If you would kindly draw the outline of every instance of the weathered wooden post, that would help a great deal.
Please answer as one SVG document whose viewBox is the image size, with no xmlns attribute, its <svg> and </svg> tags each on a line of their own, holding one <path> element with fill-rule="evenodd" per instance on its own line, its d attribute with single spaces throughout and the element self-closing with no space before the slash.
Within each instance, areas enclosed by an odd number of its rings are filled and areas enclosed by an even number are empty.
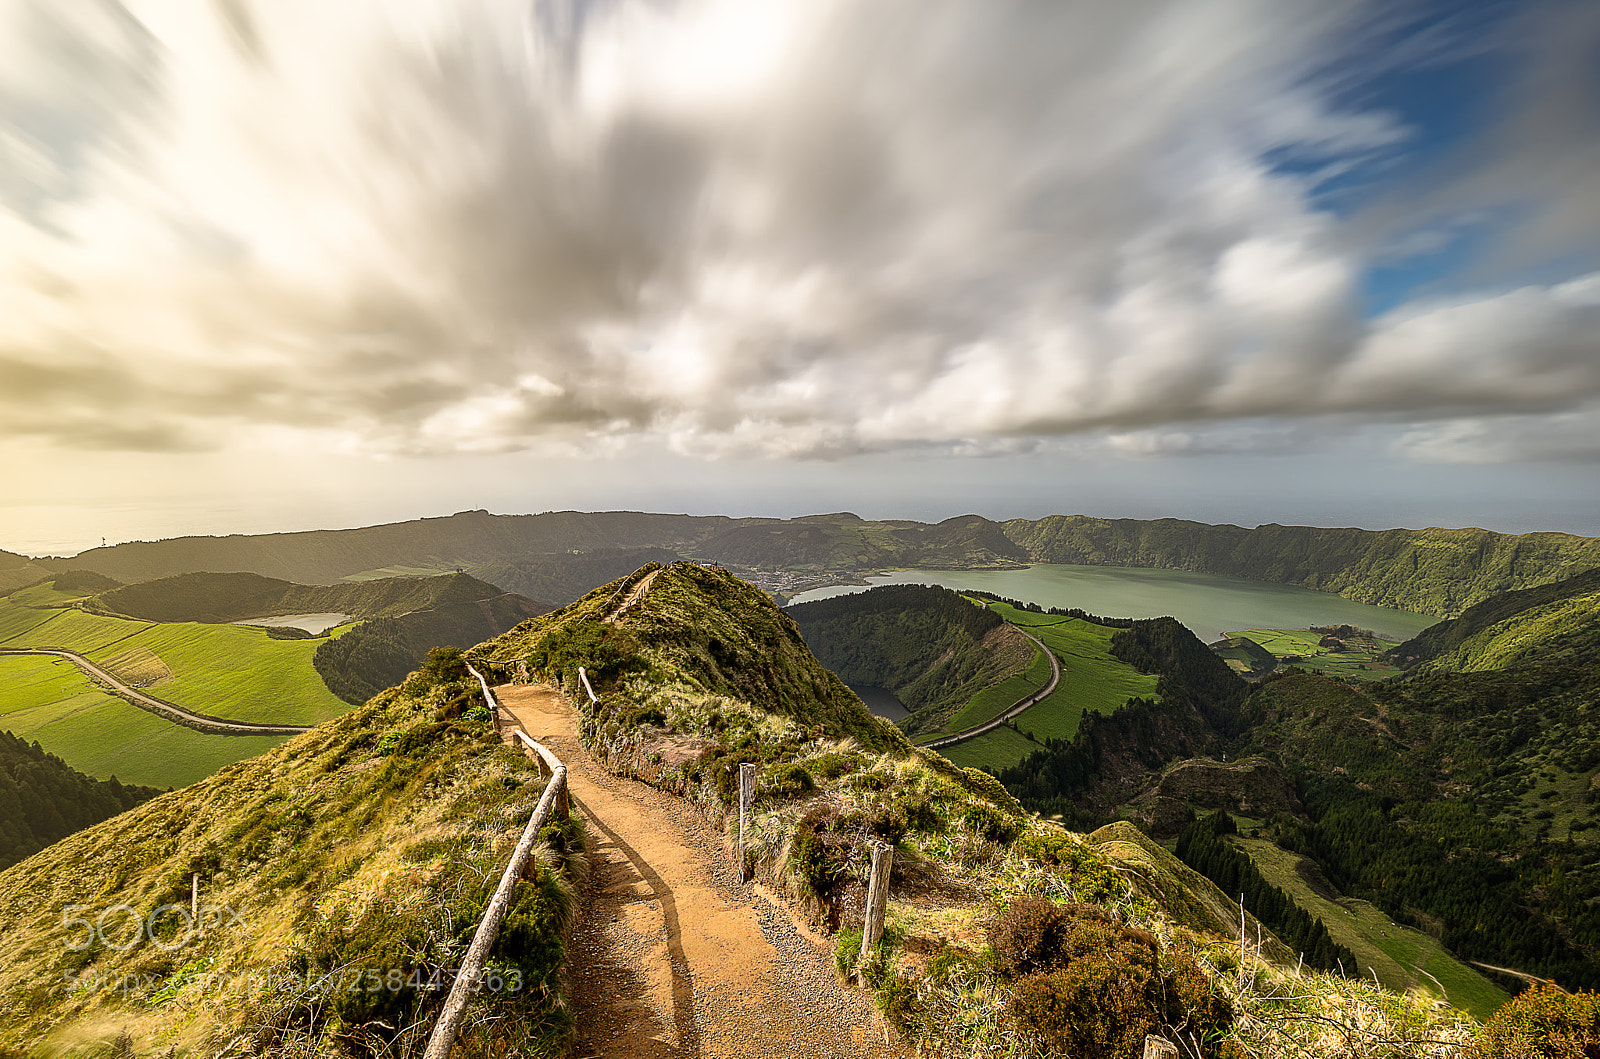
<svg viewBox="0 0 1600 1059">
<path fill-rule="evenodd" d="M 871 853 L 871 864 L 861 948 L 857 964 L 858 969 L 868 961 L 871 951 L 881 940 L 884 930 L 893 860 L 894 847 L 886 842 L 874 839 L 869 841 Z"/>
<path fill-rule="evenodd" d="M 193 873 L 191 883 L 191 923 L 198 923 L 199 908 L 198 903 L 199 879 L 198 873 Z"/>
<path fill-rule="evenodd" d="M 1172 1043 L 1158 1036 L 1148 1034 L 1145 1039 L 1142 1059 L 1177 1059 L 1180 1053 L 1177 1047 Z"/>
<path fill-rule="evenodd" d="M 755 790 L 757 766 L 753 763 L 741 763 L 739 767 L 739 825 L 738 864 L 739 880 L 746 883 L 751 877 L 746 850 L 746 841 L 749 810 L 753 803 Z"/>
</svg>

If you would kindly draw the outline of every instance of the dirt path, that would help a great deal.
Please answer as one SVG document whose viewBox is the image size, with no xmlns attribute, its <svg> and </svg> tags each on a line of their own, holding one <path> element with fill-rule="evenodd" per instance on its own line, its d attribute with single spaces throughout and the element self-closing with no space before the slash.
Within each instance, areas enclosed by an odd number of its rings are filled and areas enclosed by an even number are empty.
<svg viewBox="0 0 1600 1059">
<path fill-rule="evenodd" d="M 249 723 L 194 713 L 160 699 L 153 698 L 125 684 L 106 670 L 82 656 L 70 651 L 49 648 L 7 649 L 0 649 L 0 655 L 36 655 L 55 656 L 71 661 L 93 679 L 101 681 L 120 697 L 147 711 L 193 727 L 222 732 L 272 734 L 296 734 L 310 731 L 310 726 Z"/>
<path fill-rule="evenodd" d="M 680 800 L 637 782 L 610 775 L 594 763 L 576 740 L 574 709 L 555 688 L 539 685 L 511 685 L 496 689 L 501 703 L 527 732 L 552 749 L 567 766 L 572 800 L 586 824 L 593 877 L 569 956 L 578 1038 L 576 1058 L 788 1059 L 792 1057 L 907 1057 L 910 1053 L 898 1044 L 884 1045 L 883 1024 L 865 996 L 838 985 L 826 941 L 803 936 L 784 909 L 749 885 L 736 882 L 719 836 Z"/>
</svg>

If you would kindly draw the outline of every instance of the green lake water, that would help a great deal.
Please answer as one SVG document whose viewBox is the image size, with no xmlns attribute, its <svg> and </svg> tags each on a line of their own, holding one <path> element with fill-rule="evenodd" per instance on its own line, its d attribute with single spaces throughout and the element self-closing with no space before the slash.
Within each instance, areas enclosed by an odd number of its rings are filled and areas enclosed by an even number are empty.
<svg viewBox="0 0 1600 1059">
<path fill-rule="evenodd" d="M 1168 615 L 1176 618 L 1207 643 L 1219 639 L 1224 632 L 1255 628 L 1304 629 L 1314 625 L 1347 624 L 1369 629 L 1386 639 L 1405 640 L 1441 619 L 1430 615 L 1358 603 L 1329 593 L 1232 577 L 1155 569 L 1053 564 L 1002 570 L 902 570 L 868 577 L 869 586 L 832 586 L 798 594 L 791 603 L 805 602 L 888 584 L 933 584 L 955 589 L 978 589 L 1047 607 L 1077 608 L 1104 617 L 1147 618 Z"/>
</svg>

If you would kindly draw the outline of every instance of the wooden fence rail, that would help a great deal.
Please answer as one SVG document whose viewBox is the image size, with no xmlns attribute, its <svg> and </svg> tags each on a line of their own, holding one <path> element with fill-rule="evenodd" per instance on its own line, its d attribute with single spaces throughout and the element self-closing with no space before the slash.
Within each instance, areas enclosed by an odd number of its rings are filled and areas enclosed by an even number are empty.
<svg viewBox="0 0 1600 1059">
<path fill-rule="evenodd" d="M 570 810 L 566 768 L 553 753 L 519 729 L 516 733 L 538 758 L 542 773 L 548 772 L 549 778 L 539 802 L 531 816 L 478 926 L 425 1050 L 424 1059 L 446 1059 L 454 1044 L 467 1007 L 510 906 L 513 892 L 522 875 L 542 828 L 553 811 L 564 818 Z M 492 715 L 499 716 L 501 708 L 481 675 L 469 665 L 469 669 L 480 681 Z"/>
</svg>

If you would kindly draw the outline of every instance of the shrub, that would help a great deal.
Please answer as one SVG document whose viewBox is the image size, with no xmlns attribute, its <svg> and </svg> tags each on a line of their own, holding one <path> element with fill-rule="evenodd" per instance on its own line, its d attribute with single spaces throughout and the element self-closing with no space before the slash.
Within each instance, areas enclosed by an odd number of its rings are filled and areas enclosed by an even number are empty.
<svg viewBox="0 0 1600 1059">
<path fill-rule="evenodd" d="M 1017 840 L 1014 848 L 1019 855 L 1043 864 L 1060 865 L 1075 865 L 1079 859 L 1077 843 L 1063 830 L 1038 828 L 1025 833 Z"/>
<path fill-rule="evenodd" d="M 1086 934 L 1077 941 L 1079 948 L 1110 943 L 1110 914 L 1095 906 L 1061 906 L 1045 898 L 1024 898 L 1013 903 L 989 928 L 988 939 L 994 951 L 997 968 L 1005 975 L 1018 978 L 1067 966 L 1074 947 L 1074 934 Z"/>
<path fill-rule="evenodd" d="M 1568 995 L 1552 985 L 1540 985 L 1527 990 L 1498 1009 L 1485 1024 L 1477 1052 L 1484 1059 L 1586 1059 L 1600 1054 L 1600 994 L 1586 992 Z"/>
<path fill-rule="evenodd" d="M 828 752 L 812 760 L 809 767 L 812 775 L 831 780 L 837 779 L 847 772 L 853 771 L 859 767 L 859 762 L 855 756 L 837 752 Z"/>
<path fill-rule="evenodd" d="M 935 808 L 924 798 L 912 795 L 904 795 L 895 799 L 892 805 L 892 811 L 903 822 L 906 830 L 930 834 L 940 833 L 945 829 L 946 823 Z"/>
<path fill-rule="evenodd" d="M 781 762 L 770 766 L 765 770 L 761 783 L 762 788 L 778 796 L 791 796 L 813 790 L 816 785 L 811 773 L 795 762 Z"/>
<path fill-rule="evenodd" d="M 974 834 L 987 841 L 999 843 L 1009 842 L 1016 837 L 1018 830 L 1017 820 L 1004 814 L 990 806 L 982 804 L 972 804 L 963 811 L 963 821 Z"/>
</svg>

